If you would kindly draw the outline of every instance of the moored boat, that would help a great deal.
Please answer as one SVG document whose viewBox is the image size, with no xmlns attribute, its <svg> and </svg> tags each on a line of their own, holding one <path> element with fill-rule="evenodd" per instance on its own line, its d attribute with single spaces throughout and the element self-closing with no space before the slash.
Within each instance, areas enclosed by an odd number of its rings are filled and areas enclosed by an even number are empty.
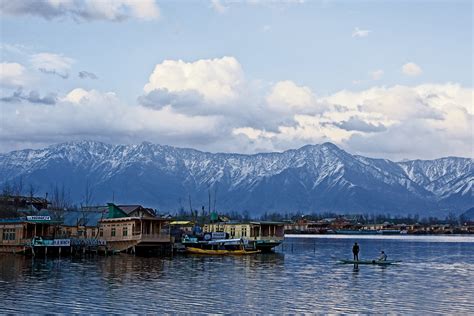
<svg viewBox="0 0 474 316">
<path fill-rule="evenodd" d="M 195 254 L 218 255 L 244 255 L 260 253 L 262 251 L 255 248 L 249 248 L 242 239 L 217 239 L 219 240 L 200 241 L 191 245 L 186 246 L 186 252 Z"/>
<path fill-rule="evenodd" d="M 389 265 L 399 263 L 402 261 L 390 260 L 384 260 L 386 261 L 380 260 L 361 260 L 357 261 L 353 260 L 348 260 L 344 259 L 339 261 L 341 262 L 339 263 L 346 264 L 351 264 L 378 265 Z"/>
</svg>

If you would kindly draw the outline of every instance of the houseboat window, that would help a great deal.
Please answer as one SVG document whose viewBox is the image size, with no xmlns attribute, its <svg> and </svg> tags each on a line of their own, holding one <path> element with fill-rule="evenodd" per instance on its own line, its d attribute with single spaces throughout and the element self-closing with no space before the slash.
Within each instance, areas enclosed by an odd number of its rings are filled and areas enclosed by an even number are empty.
<svg viewBox="0 0 474 316">
<path fill-rule="evenodd" d="M 128 236 L 128 227 L 123 227 L 123 236 Z"/>
<path fill-rule="evenodd" d="M 99 236 L 102 237 L 103 237 L 103 231 L 102 227 L 99 231 Z"/>
<path fill-rule="evenodd" d="M 116 232 L 115 227 L 112 227 L 111 230 L 111 236 L 114 237 L 116 236 Z"/>
<path fill-rule="evenodd" d="M 230 232 L 232 233 L 230 233 L 233 238 L 235 235 L 235 227 L 231 227 Z"/>
<path fill-rule="evenodd" d="M 16 238 L 15 233 L 15 229 L 9 229 L 5 228 L 3 231 L 3 240 L 15 240 Z"/>
<path fill-rule="evenodd" d="M 247 227 L 243 226 L 242 227 L 242 237 L 246 237 L 247 235 Z"/>
</svg>

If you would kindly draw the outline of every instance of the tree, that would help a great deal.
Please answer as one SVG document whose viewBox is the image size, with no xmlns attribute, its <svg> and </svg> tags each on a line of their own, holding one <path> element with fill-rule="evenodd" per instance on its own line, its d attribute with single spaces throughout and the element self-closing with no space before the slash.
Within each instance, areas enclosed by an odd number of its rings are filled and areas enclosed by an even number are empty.
<svg viewBox="0 0 474 316">
<path fill-rule="evenodd" d="M 38 188 L 34 185 L 31 183 L 28 186 L 28 193 L 30 200 L 30 204 L 33 200 L 33 196 L 34 197 L 38 190 Z"/>
<path fill-rule="evenodd" d="M 94 195 L 94 191 L 91 185 L 89 180 L 87 180 L 85 184 L 83 197 L 82 200 L 83 204 L 84 202 L 84 206 L 91 206 L 92 202 L 93 204 Z"/>
<path fill-rule="evenodd" d="M 70 198 L 70 192 L 65 187 L 63 183 L 61 186 L 55 185 L 51 187 L 51 209 L 53 217 L 57 220 L 62 220 L 63 216 L 64 210 L 71 209 L 72 205 Z"/>
<path fill-rule="evenodd" d="M 249 211 L 248 210 L 244 210 L 242 214 L 242 217 L 243 221 L 249 221 L 251 220 Z"/>
<path fill-rule="evenodd" d="M 450 212 L 446 218 L 446 222 L 450 225 L 456 225 L 456 224 L 458 221 L 458 217 L 452 212 Z"/>
<path fill-rule="evenodd" d="M 94 193 L 89 180 L 87 178 L 84 189 L 84 193 L 81 205 L 82 219 L 82 224 L 85 230 L 88 223 L 89 216 L 87 209 L 87 207 L 91 206 L 91 205 L 93 201 L 93 195 Z"/>
<path fill-rule="evenodd" d="M 5 182 L 2 188 L 2 197 L 5 198 L 9 197 L 13 195 L 13 189 L 10 183 L 9 182 Z"/>
<path fill-rule="evenodd" d="M 24 187 L 23 184 L 23 179 L 21 176 L 15 183 L 13 187 L 13 195 L 17 196 L 21 196 L 23 192 Z"/>
<path fill-rule="evenodd" d="M 467 221 L 468 223 L 468 217 L 463 214 L 462 213 L 459 217 L 459 225 L 461 225 L 461 226 L 465 224 Z"/>
</svg>

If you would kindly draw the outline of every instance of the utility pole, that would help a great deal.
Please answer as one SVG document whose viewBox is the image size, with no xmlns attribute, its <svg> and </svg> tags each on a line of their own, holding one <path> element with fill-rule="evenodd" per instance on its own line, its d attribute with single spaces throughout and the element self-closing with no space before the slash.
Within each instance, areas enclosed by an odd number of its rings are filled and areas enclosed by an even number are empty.
<svg viewBox="0 0 474 316">
<path fill-rule="evenodd" d="M 211 212 L 211 197 L 210 186 L 208 186 L 208 209 L 210 215 Z"/>
<path fill-rule="evenodd" d="M 215 184 L 214 197 L 214 202 L 213 211 L 216 212 L 216 207 L 217 191 L 217 183 Z"/>
</svg>

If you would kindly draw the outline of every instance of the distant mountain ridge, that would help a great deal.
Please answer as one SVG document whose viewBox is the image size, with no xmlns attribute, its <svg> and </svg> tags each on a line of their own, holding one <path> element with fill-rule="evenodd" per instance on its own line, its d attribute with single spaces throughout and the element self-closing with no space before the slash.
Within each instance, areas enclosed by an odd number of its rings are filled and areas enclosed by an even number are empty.
<svg viewBox="0 0 474 316">
<path fill-rule="evenodd" d="M 395 162 L 385 159 L 376 159 L 350 154 L 331 143 L 311 145 L 278 153 L 265 153 L 250 155 L 201 152 L 197 150 L 152 144 L 147 142 L 136 145 L 113 145 L 92 141 L 81 141 L 60 144 L 37 150 L 21 150 L 0 155 L 0 185 L 17 181 L 21 178 L 25 184 L 31 183 L 45 192 L 55 183 L 62 184 L 71 191 L 71 198 L 79 204 L 87 182 L 91 183 L 96 204 L 110 201 L 113 194 L 119 203 L 138 203 L 165 211 L 175 212 L 181 207 L 189 209 L 188 195 L 195 209 L 200 209 L 202 204 L 208 208 L 208 191 L 213 195 L 211 204 L 214 204 L 214 193 L 217 187 L 216 206 L 219 211 L 247 211 L 256 215 L 265 212 L 314 212 L 420 214 L 451 212 L 461 213 L 474 205 L 474 161 L 470 158 L 449 157 L 432 160 L 419 160 Z"/>
</svg>

